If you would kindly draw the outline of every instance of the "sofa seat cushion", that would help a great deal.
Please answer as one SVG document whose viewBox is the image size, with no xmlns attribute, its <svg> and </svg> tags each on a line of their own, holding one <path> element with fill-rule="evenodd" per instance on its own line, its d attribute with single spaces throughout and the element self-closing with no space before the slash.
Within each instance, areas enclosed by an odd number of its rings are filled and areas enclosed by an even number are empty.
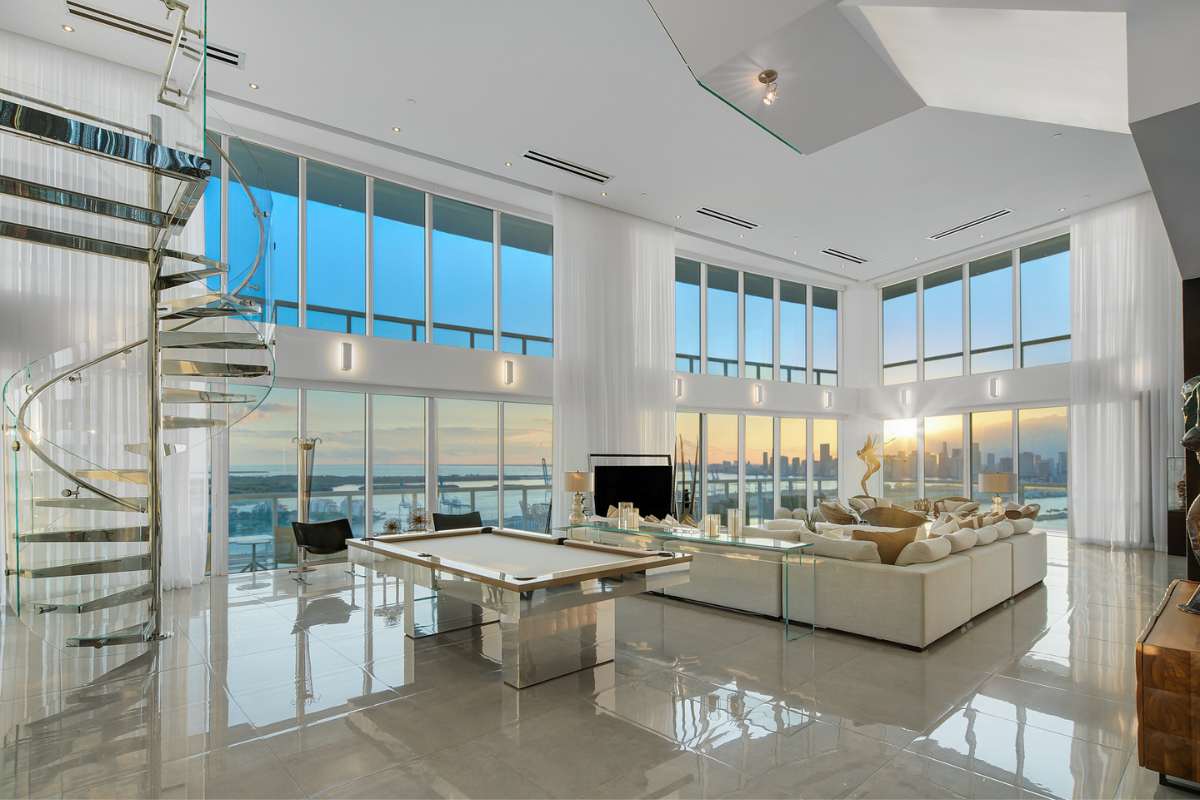
<svg viewBox="0 0 1200 800">
<path fill-rule="evenodd" d="M 1047 537 L 1044 531 L 1039 530 L 1025 535 L 1015 536 L 1005 541 L 1013 551 L 1012 595 L 1015 595 L 1042 581 L 1047 573 Z"/>
<path fill-rule="evenodd" d="M 881 563 L 888 564 L 895 564 L 897 558 L 906 545 L 914 541 L 920 529 L 916 526 L 893 531 L 857 526 L 851 532 L 851 539 L 858 541 L 871 541 L 877 545 Z"/>
<path fill-rule="evenodd" d="M 971 616 L 974 617 L 1012 597 L 1012 573 L 1013 566 L 1011 545 L 1006 541 L 985 545 L 981 544 L 953 556 L 950 558 L 965 558 L 971 562 Z"/>
<path fill-rule="evenodd" d="M 800 541 L 814 545 L 806 551 L 809 555 L 834 559 L 874 563 L 880 563 L 880 556 L 877 544 L 872 541 L 855 541 L 847 538 L 833 537 L 812 533 L 800 532 Z"/>
<path fill-rule="evenodd" d="M 898 566 L 907 566 L 915 564 L 926 564 L 935 562 L 945 558 L 953 551 L 950 541 L 943 537 L 917 539 L 904 546 L 894 562 Z"/>
</svg>

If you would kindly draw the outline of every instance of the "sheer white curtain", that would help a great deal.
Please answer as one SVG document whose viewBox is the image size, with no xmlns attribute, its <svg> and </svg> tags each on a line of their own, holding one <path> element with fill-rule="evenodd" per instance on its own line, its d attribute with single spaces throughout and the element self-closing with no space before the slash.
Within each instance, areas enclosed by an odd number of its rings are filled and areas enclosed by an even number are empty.
<svg viewBox="0 0 1200 800">
<path fill-rule="evenodd" d="M 1072 340 L 1069 483 L 1071 506 L 1071 535 L 1079 540 L 1116 546 L 1165 549 L 1167 486 L 1165 457 L 1175 453 L 1179 414 L 1177 396 L 1182 377 L 1181 278 L 1152 195 L 1144 194 L 1077 216 L 1071 224 L 1071 274 Z"/>
<path fill-rule="evenodd" d="M 56 370 L 142 338 L 146 329 L 146 266 L 0 238 L 0 381 L 32 361 L 52 355 Z M 155 101 L 158 85 L 156 76 L 0 30 L 0 87 L 144 129 L 152 113 L 163 118 L 163 140 L 170 144 L 200 142 L 195 118 L 187 119 Z M 125 452 L 124 445 L 146 441 L 144 352 L 140 349 L 127 358 L 106 362 L 112 366 L 88 371 L 78 386 L 56 393 L 56 398 L 71 398 L 71 403 L 46 402 L 45 439 L 66 449 L 56 451 L 65 467 L 84 468 L 88 462 L 108 468 L 144 466 L 144 460 Z M 200 432 L 170 432 L 168 440 L 200 444 L 164 461 L 164 587 L 188 587 L 202 580 L 206 563 L 208 452 Z M 0 160 L 7 174 L 144 205 L 148 188 L 144 172 L 3 134 L 0 138 Z M 144 246 L 145 229 L 110 220 L 0 196 L 0 218 Z M 144 549 L 143 545 L 55 545 L 42 547 L 37 556 L 47 561 L 121 556 L 120 547 Z M 48 511 L 34 521 L 38 526 L 135 524 L 141 517 L 124 520 L 112 513 L 52 517 Z M 203 220 L 198 209 L 193 222 L 173 246 L 192 252 L 203 252 Z M 121 574 L 84 577 L 80 588 L 118 585 L 137 576 Z M 41 481 L 39 491 L 56 492 L 66 484 Z M 139 494 L 138 486 L 111 484 L 130 496 Z M 3 529 L 6 555 L 11 553 L 11 530 Z"/>
<path fill-rule="evenodd" d="M 653 454 L 671 453 L 674 422 L 673 370 L 674 366 L 674 231 L 666 226 L 557 194 L 554 206 L 555 307 L 554 322 L 554 464 L 560 475 L 555 478 L 554 516 L 559 523 L 569 514 L 570 500 L 562 489 L 561 472 L 586 468 L 589 453 L 601 452 Z"/>
</svg>

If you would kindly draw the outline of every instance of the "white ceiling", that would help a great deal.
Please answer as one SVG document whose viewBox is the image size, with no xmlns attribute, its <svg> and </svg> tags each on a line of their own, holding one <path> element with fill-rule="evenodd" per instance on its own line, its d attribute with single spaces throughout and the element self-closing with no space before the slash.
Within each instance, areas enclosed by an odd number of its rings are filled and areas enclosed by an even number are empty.
<svg viewBox="0 0 1200 800">
<path fill-rule="evenodd" d="M 1125 14 L 1117 12 L 1087 12 L 1003 9 L 860 6 L 896 67 L 928 105 L 1129 134 Z"/>
<path fill-rule="evenodd" d="M 928 260 L 1024 230 L 1148 188 L 1130 135 L 946 109 L 920 108 L 807 155 L 799 155 L 699 86 L 646 0 L 405 1 L 369 0 L 340 4 L 334 14 L 325 0 L 208 0 L 210 39 L 246 54 L 244 70 L 210 64 L 209 90 L 355 134 L 447 159 L 481 171 L 590 200 L 852 279 L 867 280 Z M 156 68 L 160 54 L 121 34 L 102 34 L 82 20 L 70 36 L 60 30 L 67 17 L 61 0 L 0 0 L 0 26 L 147 68 Z M 615 177 L 603 188 L 521 159 L 530 147 L 605 171 Z M 968 233 L 930 243 L 929 234 L 1003 207 L 1015 213 Z M 163 19 L 158 0 L 95 0 L 95 4 L 152 22 Z M 704 205 L 760 223 L 748 233 L 693 213 Z M 772 5 L 773 25 L 785 25 L 814 4 L 805 0 Z M 871 259 L 865 266 L 845 264 L 819 252 L 829 246 Z M 735 54 L 762 31 L 743 25 Z M 732 1 L 706 0 L 696 16 L 723 5 L 725 21 Z M 834 96 L 821 113 L 839 114 Z M 703 40 L 705 25 L 688 34 Z"/>
</svg>

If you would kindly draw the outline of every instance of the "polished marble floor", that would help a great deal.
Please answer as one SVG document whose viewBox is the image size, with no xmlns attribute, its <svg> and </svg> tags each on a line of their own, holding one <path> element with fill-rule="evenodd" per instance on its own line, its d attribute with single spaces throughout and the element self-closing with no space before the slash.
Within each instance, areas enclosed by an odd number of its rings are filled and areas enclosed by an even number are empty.
<svg viewBox="0 0 1200 800">
<path fill-rule="evenodd" d="M 411 642 L 403 637 L 399 586 L 324 567 L 303 590 L 283 572 L 231 577 L 167 595 L 172 639 L 147 651 L 50 651 L 15 618 L 0 622 L 0 797 L 797 797 L 1151 797 L 1176 795 L 1135 763 L 1134 640 L 1170 579 L 1184 573 L 1184 559 L 1142 552 L 1112 552 L 1052 538 L 1047 581 L 920 653 L 831 631 L 785 644 L 778 623 L 645 596 L 618 600 L 616 663 L 517 692 L 500 682 L 495 634 L 490 628 Z"/>
</svg>

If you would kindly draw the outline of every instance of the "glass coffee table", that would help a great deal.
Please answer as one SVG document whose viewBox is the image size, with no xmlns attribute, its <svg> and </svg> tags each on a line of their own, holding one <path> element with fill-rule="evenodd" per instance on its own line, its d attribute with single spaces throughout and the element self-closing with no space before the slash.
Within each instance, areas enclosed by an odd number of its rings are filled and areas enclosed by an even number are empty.
<svg viewBox="0 0 1200 800">
<path fill-rule="evenodd" d="M 760 536 L 730 535 L 726 531 L 712 536 L 697 529 L 684 527 L 643 527 L 632 529 L 601 522 L 586 522 L 554 529 L 574 539 L 652 550 L 664 549 L 666 542 L 675 543 L 694 556 L 734 559 L 742 559 L 751 554 L 759 560 L 777 560 L 780 566 L 781 593 L 780 604 L 785 640 L 794 640 L 815 633 L 816 604 L 815 583 L 816 557 L 804 558 L 805 551 L 812 549 L 812 544 Z M 790 607 L 791 578 L 807 572 L 807 587 L 811 595 L 812 623 L 792 623 Z M 804 570 L 805 560 L 811 565 L 811 571 Z M 721 549 L 705 548 L 707 544 Z"/>
</svg>

